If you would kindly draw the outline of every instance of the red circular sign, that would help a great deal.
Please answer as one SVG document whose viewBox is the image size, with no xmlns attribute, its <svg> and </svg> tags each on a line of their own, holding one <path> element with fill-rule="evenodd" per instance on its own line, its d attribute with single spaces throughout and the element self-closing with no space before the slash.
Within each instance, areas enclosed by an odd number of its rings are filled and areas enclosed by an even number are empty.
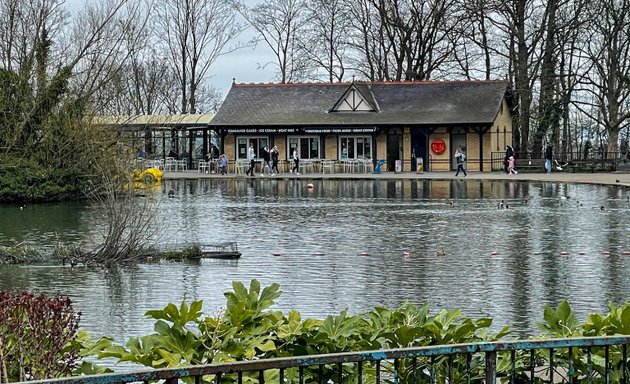
<svg viewBox="0 0 630 384">
<path fill-rule="evenodd" d="M 446 145 L 444 141 L 441 139 L 435 139 L 431 144 L 431 149 L 435 154 L 440 155 L 444 153 L 446 149 Z"/>
</svg>

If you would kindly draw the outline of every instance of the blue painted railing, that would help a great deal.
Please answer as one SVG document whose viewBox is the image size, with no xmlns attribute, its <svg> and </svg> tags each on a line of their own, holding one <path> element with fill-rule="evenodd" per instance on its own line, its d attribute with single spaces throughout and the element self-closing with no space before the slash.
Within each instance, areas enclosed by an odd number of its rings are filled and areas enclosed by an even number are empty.
<svg viewBox="0 0 630 384">
<path fill-rule="evenodd" d="M 608 336 L 579 338 L 485 342 L 395 349 L 267 359 L 229 363 L 182 367 L 37 381 L 28 383 L 106 384 L 140 382 L 147 383 L 162 379 L 168 384 L 187 378 L 198 384 L 203 382 L 226 383 L 320 383 L 433 383 L 496 383 L 497 379 L 507 383 L 536 382 L 599 383 L 628 383 L 628 358 L 627 353 L 630 336 Z"/>
</svg>

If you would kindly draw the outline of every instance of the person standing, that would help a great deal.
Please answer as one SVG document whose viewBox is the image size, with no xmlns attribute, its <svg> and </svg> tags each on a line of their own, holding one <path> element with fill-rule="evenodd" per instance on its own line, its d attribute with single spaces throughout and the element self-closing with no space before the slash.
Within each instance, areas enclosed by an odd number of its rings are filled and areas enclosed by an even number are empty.
<svg viewBox="0 0 630 384">
<path fill-rule="evenodd" d="M 209 149 L 208 157 L 207 161 L 209 165 L 211 173 L 216 173 L 217 171 L 215 168 L 216 165 L 215 162 L 217 160 L 219 155 L 219 151 L 215 144 L 211 144 L 210 151 Z"/>
<path fill-rule="evenodd" d="M 551 145 L 547 145 L 545 152 L 545 166 L 546 172 L 547 174 L 551 173 L 552 165 L 553 154 L 553 150 Z"/>
<path fill-rule="evenodd" d="M 504 159 L 504 170 L 506 173 L 510 173 L 508 169 L 508 164 L 510 157 L 512 157 L 514 156 L 514 152 L 511 146 L 507 145 L 506 147 L 506 151 Z"/>
<path fill-rule="evenodd" d="M 227 173 L 228 159 L 226 155 L 225 154 L 221 154 L 219 157 L 219 164 L 221 175 L 226 175 Z"/>
<path fill-rule="evenodd" d="M 466 157 L 462 150 L 461 146 L 459 146 L 455 153 L 455 157 L 457 165 L 457 171 L 455 176 L 459 175 L 460 169 L 464 174 L 464 176 L 467 176 L 467 173 L 465 169 L 465 163 Z"/>
<path fill-rule="evenodd" d="M 272 176 L 276 176 L 279 172 L 278 168 L 279 154 L 277 146 L 274 146 L 271 151 L 271 157 L 272 165 L 271 172 Z"/>
<path fill-rule="evenodd" d="M 291 172 L 296 174 L 299 175 L 299 155 L 297 147 L 295 147 L 293 151 L 293 158 L 294 164 L 293 168 Z"/>
<path fill-rule="evenodd" d="M 248 155 L 247 157 L 250 162 L 250 164 L 249 168 L 246 172 L 246 174 L 252 177 L 254 177 L 255 167 L 255 152 L 253 143 L 250 143 L 250 145 L 248 149 Z"/>
</svg>

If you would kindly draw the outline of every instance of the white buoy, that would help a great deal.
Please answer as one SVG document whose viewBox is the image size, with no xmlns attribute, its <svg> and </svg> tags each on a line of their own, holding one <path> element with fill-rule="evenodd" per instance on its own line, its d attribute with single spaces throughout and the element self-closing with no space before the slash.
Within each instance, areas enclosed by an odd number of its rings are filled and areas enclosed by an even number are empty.
<svg viewBox="0 0 630 384">
<path fill-rule="evenodd" d="M 275 251 L 271 253 L 273 254 L 271 255 L 276 256 L 281 256 L 281 253 L 279 251 Z"/>
<path fill-rule="evenodd" d="M 403 256 L 408 257 L 410 256 L 410 252 L 404 251 L 403 254 Z"/>
<path fill-rule="evenodd" d="M 497 251 L 493 251 L 490 253 L 493 257 L 494 256 L 498 255 L 498 252 Z"/>
<path fill-rule="evenodd" d="M 361 252 L 357 255 L 362 256 L 368 256 L 368 253 L 366 252 Z"/>
</svg>

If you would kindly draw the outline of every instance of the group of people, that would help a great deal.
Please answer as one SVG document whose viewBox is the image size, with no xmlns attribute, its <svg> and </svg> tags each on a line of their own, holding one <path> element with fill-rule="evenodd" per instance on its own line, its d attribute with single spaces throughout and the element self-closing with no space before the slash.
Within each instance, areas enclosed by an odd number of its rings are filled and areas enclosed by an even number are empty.
<svg viewBox="0 0 630 384">
<path fill-rule="evenodd" d="M 506 147 L 506 152 L 504 158 L 504 169 L 507 174 L 518 174 L 518 173 L 515 168 L 515 162 L 514 151 L 512 147 L 508 145 Z"/>
<path fill-rule="evenodd" d="M 261 165 L 261 176 L 264 176 L 265 172 L 265 168 L 267 168 L 270 176 L 276 176 L 279 172 L 278 166 L 279 158 L 279 152 L 277 146 L 275 146 L 270 149 L 266 146 L 262 148 L 261 153 L 263 161 Z M 255 170 L 256 152 L 253 143 L 249 145 L 247 157 L 250 163 L 249 167 L 245 174 L 254 178 Z M 294 148 L 292 152 L 293 163 L 293 167 L 290 172 L 299 175 L 299 153 L 297 148 Z"/>
<path fill-rule="evenodd" d="M 518 174 L 515 168 L 515 162 L 514 151 L 511 146 L 507 145 L 506 148 L 506 152 L 504 158 L 504 169 L 506 173 L 511 174 Z M 552 168 L 553 152 L 553 148 L 551 145 L 547 145 L 545 152 L 545 170 L 547 174 L 551 173 Z"/>
<path fill-rule="evenodd" d="M 277 146 L 273 146 L 270 150 L 266 145 L 261 151 L 263 162 L 261 166 L 261 176 L 264 176 L 266 166 L 270 175 L 275 177 L 279 172 L 278 168 L 279 154 Z M 216 145 L 212 144 L 210 150 L 206 156 L 206 160 L 210 165 L 212 173 L 215 173 L 214 166 L 214 160 L 218 159 L 219 172 L 223 175 L 227 174 L 228 159 L 225 154 L 220 154 Z M 515 168 L 515 154 L 513 148 L 507 144 L 504 159 L 504 171 L 508 174 L 518 174 Z M 466 161 L 466 154 L 461 145 L 456 150 L 454 155 L 457 166 L 457 171 L 455 177 L 459 175 L 460 171 L 467 175 L 465 167 Z M 252 142 L 248 149 L 247 159 L 251 162 L 247 170 L 246 174 L 253 177 L 255 170 L 256 151 Z M 550 174 L 552 168 L 553 152 L 552 145 L 547 145 L 545 152 L 545 171 Z M 292 151 L 293 166 L 290 172 L 299 175 L 299 153 L 296 146 Z M 139 159 L 145 157 L 144 150 L 139 149 L 138 154 Z M 176 153 L 169 153 L 169 155 L 176 155 Z"/>
<path fill-rule="evenodd" d="M 212 144 L 210 150 L 206 155 L 206 159 L 204 159 L 208 162 L 210 169 L 210 173 L 219 173 L 222 175 L 227 175 L 228 159 L 225 154 L 219 154 L 219 150 L 216 145 Z M 217 161 L 218 166 L 218 170 L 214 170 L 215 164 L 215 159 L 219 161 Z"/>
</svg>

